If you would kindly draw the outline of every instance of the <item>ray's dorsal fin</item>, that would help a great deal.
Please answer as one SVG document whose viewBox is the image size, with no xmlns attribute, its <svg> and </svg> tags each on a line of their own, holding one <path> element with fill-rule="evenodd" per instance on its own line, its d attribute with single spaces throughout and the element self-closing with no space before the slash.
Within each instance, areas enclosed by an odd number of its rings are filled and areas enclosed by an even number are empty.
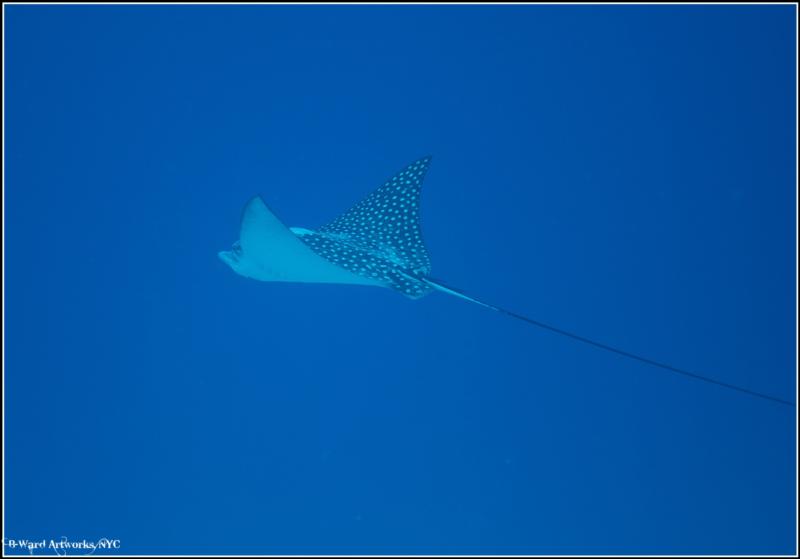
<svg viewBox="0 0 800 559">
<path fill-rule="evenodd" d="M 417 274 L 429 274 L 431 270 L 430 258 L 423 242 L 420 224 L 420 196 L 422 183 L 430 164 L 431 156 L 426 156 L 407 166 L 362 200 L 331 222 L 319 228 L 319 233 L 344 240 L 383 257 Z"/>
</svg>

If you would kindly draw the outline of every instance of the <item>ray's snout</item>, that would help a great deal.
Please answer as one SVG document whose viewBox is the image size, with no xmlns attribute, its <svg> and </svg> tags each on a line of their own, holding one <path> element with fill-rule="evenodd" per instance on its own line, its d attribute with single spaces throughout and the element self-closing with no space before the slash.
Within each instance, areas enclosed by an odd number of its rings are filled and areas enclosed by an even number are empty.
<svg viewBox="0 0 800 559">
<path fill-rule="evenodd" d="M 236 241 L 233 245 L 231 251 L 222 251 L 218 252 L 218 257 L 224 262 L 230 266 L 235 269 L 235 264 L 239 263 L 242 254 L 242 250 L 240 242 Z"/>
<path fill-rule="evenodd" d="M 218 256 L 223 262 L 232 267 L 237 260 L 236 255 L 231 251 L 219 251 Z"/>
</svg>

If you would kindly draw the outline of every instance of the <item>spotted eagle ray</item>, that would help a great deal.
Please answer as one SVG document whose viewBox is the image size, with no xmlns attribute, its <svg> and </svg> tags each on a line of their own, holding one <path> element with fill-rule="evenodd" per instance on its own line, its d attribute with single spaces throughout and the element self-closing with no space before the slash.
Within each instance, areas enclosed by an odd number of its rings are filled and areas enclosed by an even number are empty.
<svg viewBox="0 0 800 559">
<path fill-rule="evenodd" d="M 421 234 L 420 217 L 420 191 L 432 157 L 426 156 L 410 164 L 361 201 L 329 223 L 315 230 L 298 227 L 288 227 L 278 219 L 259 196 L 253 197 L 244 208 L 241 220 L 239 241 L 233 243 L 232 250 L 218 252 L 219 258 L 240 275 L 262 281 L 270 281 L 367 285 L 392 289 L 412 299 L 418 299 L 436 290 L 449 294 L 536 326 L 610 352 L 671 372 L 784 405 L 795 406 L 793 402 L 685 370 L 601 343 L 476 299 L 431 277 L 431 262 Z"/>
</svg>

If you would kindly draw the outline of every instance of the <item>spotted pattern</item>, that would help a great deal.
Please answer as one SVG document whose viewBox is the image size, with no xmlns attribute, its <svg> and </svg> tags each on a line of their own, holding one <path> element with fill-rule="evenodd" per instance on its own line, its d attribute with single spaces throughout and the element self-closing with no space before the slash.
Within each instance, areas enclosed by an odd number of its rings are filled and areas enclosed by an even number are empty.
<svg viewBox="0 0 800 559">
<path fill-rule="evenodd" d="M 332 262 L 358 275 L 379 281 L 411 298 L 418 298 L 430 292 L 431 288 L 426 283 L 413 278 L 428 276 L 431 270 L 430 260 L 421 236 L 419 202 L 422 183 L 430 162 L 430 157 L 425 157 L 408 166 L 360 202 L 333 221 L 315 231 L 298 234 L 299 238 L 317 253 Z"/>
</svg>

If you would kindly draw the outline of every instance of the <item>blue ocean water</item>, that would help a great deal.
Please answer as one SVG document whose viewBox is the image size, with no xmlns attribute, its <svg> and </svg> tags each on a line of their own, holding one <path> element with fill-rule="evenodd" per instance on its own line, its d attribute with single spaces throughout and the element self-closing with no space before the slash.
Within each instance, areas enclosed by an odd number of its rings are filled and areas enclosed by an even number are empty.
<svg viewBox="0 0 800 559">
<path fill-rule="evenodd" d="M 423 226 L 436 276 L 476 297 L 615 346 L 795 402 L 796 216 L 796 9 L 792 6 L 5 6 L 5 538 L 34 540 L 120 540 L 120 553 L 154 553 L 787 554 L 796 551 L 796 410 L 665 372 L 584 345 L 440 293 L 413 302 L 391 291 L 367 287 L 259 283 L 236 275 L 215 256 L 237 239 L 241 207 L 257 193 L 290 225 L 314 228 L 332 219 L 423 154 L 434 158 L 422 192 Z"/>
</svg>

